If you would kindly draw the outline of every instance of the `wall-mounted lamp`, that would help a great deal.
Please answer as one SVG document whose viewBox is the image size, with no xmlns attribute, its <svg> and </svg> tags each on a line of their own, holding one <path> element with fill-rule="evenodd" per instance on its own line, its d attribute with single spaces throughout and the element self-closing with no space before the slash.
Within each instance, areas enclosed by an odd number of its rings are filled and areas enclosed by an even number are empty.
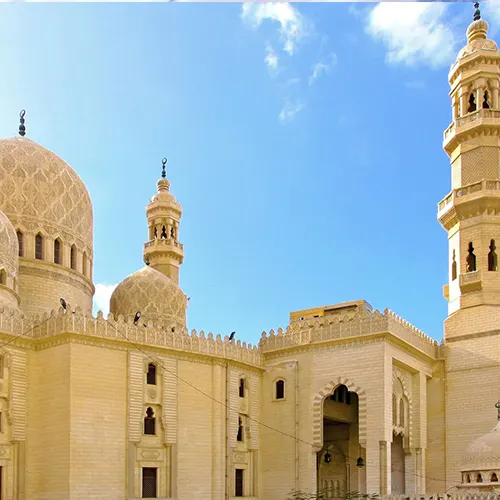
<svg viewBox="0 0 500 500">
<path fill-rule="evenodd" d="M 331 461 L 331 456 L 329 452 L 327 451 L 324 456 L 324 459 L 325 463 L 330 463 Z"/>
</svg>

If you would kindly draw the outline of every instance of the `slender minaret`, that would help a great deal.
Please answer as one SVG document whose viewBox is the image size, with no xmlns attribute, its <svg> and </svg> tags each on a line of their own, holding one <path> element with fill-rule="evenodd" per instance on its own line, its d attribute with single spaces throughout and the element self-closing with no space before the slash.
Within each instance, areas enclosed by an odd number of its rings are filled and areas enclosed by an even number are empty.
<svg viewBox="0 0 500 500">
<path fill-rule="evenodd" d="M 452 104 L 452 124 L 445 130 L 443 146 L 451 161 L 451 175 L 452 191 L 438 204 L 438 220 L 448 233 L 449 245 L 449 283 L 444 288 L 444 294 L 448 301 L 448 317 L 445 323 L 445 339 L 493 330 L 500 327 L 500 273 L 498 269 L 496 244 L 500 244 L 500 112 L 499 98 L 500 76 L 500 52 L 495 42 L 487 39 L 488 23 L 480 17 L 479 4 L 475 3 L 474 19 L 467 30 L 467 44 L 460 52 L 449 73 L 450 93 Z"/>
<path fill-rule="evenodd" d="M 161 272 L 179 284 L 179 269 L 184 257 L 183 245 L 179 241 L 179 225 L 182 214 L 182 207 L 170 193 L 170 183 L 166 177 L 166 166 L 167 160 L 165 157 L 162 161 L 162 175 L 157 184 L 157 193 L 147 205 L 146 212 L 149 234 L 149 241 L 144 244 L 144 260 L 146 264 Z"/>
</svg>

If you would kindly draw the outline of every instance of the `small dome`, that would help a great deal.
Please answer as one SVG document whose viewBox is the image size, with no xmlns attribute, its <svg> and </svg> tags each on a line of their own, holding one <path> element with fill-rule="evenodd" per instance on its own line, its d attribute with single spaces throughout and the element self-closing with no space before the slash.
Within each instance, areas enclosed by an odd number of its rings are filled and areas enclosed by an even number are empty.
<svg viewBox="0 0 500 500">
<path fill-rule="evenodd" d="M 141 312 L 141 322 L 146 324 L 150 321 L 166 326 L 174 325 L 180 328 L 184 328 L 186 324 L 186 316 L 187 300 L 186 296 L 175 282 L 160 272 L 151 267 L 146 266 L 123 280 L 115 289 L 110 300 L 110 312 L 116 316 L 134 317 L 137 312 Z"/>
<path fill-rule="evenodd" d="M 495 470 L 500 469 L 500 420 L 494 429 L 486 434 L 475 440 L 470 443 L 463 457 L 461 470 L 464 472 L 474 470 Z"/>
<path fill-rule="evenodd" d="M 15 225 L 19 224 L 29 231 L 42 229 L 49 235 L 54 236 L 67 235 L 67 238 L 80 243 L 90 256 L 92 255 L 93 237 L 93 216 L 91 200 L 85 185 L 73 169 L 54 153 L 27 138 L 21 137 L 14 137 L 0 140 L 0 207 Z"/>
</svg>

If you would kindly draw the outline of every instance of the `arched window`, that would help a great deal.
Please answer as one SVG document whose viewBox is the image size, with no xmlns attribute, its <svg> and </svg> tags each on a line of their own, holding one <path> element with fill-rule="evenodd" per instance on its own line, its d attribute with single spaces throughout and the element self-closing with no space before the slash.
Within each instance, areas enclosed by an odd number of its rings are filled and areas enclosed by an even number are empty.
<svg viewBox="0 0 500 500">
<path fill-rule="evenodd" d="M 61 243 L 59 239 L 56 239 L 54 242 L 54 263 L 59 264 L 61 264 Z"/>
<path fill-rule="evenodd" d="M 471 483 L 471 478 L 469 474 L 467 474 L 466 477 L 466 481 L 467 483 Z"/>
<path fill-rule="evenodd" d="M 4 269 L 0 269 L 0 284 L 5 285 L 6 285 L 6 273 Z"/>
<path fill-rule="evenodd" d="M 276 399 L 284 399 L 284 396 L 285 384 L 284 380 L 279 380 L 277 381 L 276 382 Z"/>
<path fill-rule="evenodd" d="M 150 385 L 156 385 L 156 366 L 153 362 L 148 365 L 147 378 L 147 384 Z"/>
<path fill-rule="evenodd" d="M 156 420 L 154 416 L 154 412 L 152 408 L 148 407 L 146 411 L 146 415 L 144 419 L 144 434 L 149 435 L 155 435 L 155 422 Z"/>
<path fill-rule="evenodd" d="M 485 90 L 484 93 L 484 98 L 483 103 L 482 105 L 483 109 L 490 109 L 489 98 L 489 94 L 488 90 Z"/>
<path fill-rule="evenodd" d="M 392 399 L 392 417 L 393 425 L 396 426 L 397 424 L 397 398 L 395 394 L 393 392 Z"/>
<path fill-rule="evenodd" d="M 238 417 L 238 424 L 237 441 L 239 442 L 243 442 L 243 425 L 242 418 L 240 417 Z"/>
<path fill-rule="evenodd" d="M 483 482 L 482 475 L 479 473 L 478 473 L 476 478 L 476 482 L 481 483 Z"/>
<path fill-rule="evenodd" d="M 495 251 L 496 249 L 495 240 L 491 238 L 489 248 L 490 250 L 488 254 L 488 271 L 497 271 L 497 255 Z"/>
<path fill-rule="evenodd" d="M 496 473 L 492 473 L 490 478 L 490 482 L 498 482 L 498 478 Z"/>
<path fill-rule="evenodd" d="M 19 257 L 23 257 L 23 234 L 19 229 L 17 232 L 18 245 L 19 249 L 18 255 Z"/>
<path fill-rule="evenodd" d="M 70 265 L 71 269 L 76 270 L 77 251 L 75 245 L 73 245 L 71 246 L 70 255 Z"/>
<path fill-rule="evenodd" d="M 469 242 L 468 249 L 468 254 L 466 260 L 466 272 L 472 272 L 476 271 L 476 257 L 474 253 L 474 248 L 472 242 Z"/>
<path fill-rule="evenodd" d="M 86 252 L 83 252 L 82 261 L 82 274 L 86 276 L 87 274 L 87 256 Z"/>
<path fill-rule="evenodd" d="M 340 403 L 351 404 L 351 396 L 346 386 L 344 385 L 339 385 L 335 390 L 333 395 L 329 398 L 332 400 Z"/>
<path fill-rule="evenodd" d="M 451 274 L 452 281 L 456 280 L 457 276 L 457 272 L 456 253 L 454 248 L 452 255 Z"/>
<path fill-rule="evenodd" d="M 167 238 L 166 227 L 165 225 L 162 226 L 161 239 L 165 239 Z"/>
<path fill-rule="evenodd" d="M 402 397 L 399 402 L 399 425 L 400 427 L 404 427 L 404 421 L 405 413 L 404 408 L 405 410 L 403 398 L 402 400 Z"/>
<path fill-rule="evenodd" d="M 468 111 L 466 112 L 470 113 L 476 111 L 477 107 L 476 105 L 474 93 L 471 93 L 469 99 L 469 104 Z"/>
<path fill-rule="evenodd" d="M 44 256 L 43 247 L 43 238 L 41 234 L 37 234 L 35 238 L 35 258 L 41 260 L 42 260 Z"/>
<path fill-rule="evenodd" d="M 245 396 L 245 380 L 244 378 L 240 378 L 239 381 L 239 397 L 244 398 Z"/>
</svg>

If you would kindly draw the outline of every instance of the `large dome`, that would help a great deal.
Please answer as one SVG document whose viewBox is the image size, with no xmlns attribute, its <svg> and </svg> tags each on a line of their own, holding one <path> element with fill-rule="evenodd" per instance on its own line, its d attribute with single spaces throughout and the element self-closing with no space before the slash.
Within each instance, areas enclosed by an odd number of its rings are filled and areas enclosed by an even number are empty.
<svg viewBox="0 0 500 500">
<path fill-rule="evenodd" d="M 3 269 L 9 276 L 16 277 L 18 270 L 18 241 L 16 232 L 10 221 L 4 213 L 0 210 L 0 269 Z"/>
<path fill-rule="evenodd" d="M 151 321 L 158 325 L 169 326 L 173 325 L 183 328 L 186 324 L 186 317 L 187 297 L 175 282 L 162 273 L 149 266 L 146 266 L 123 280 L 115 289 L 110 300 L 110 312 L 116 316 L 121 315 L 125 317 L 134 317 L 137 312 L 141 312 L 141 322 L 146 324 Z"/>
<path fill-rule="evenodd" d="M 51 237 L 60 237 L 67 241 L 73 242 L 91 258 L 93 242 L 93 214 L 91 200 L 85 185 L 73 169 L 55 154 L 27 138 L 21 137 L 0 140 L 0 210 L 4 211 L 15 226 L 20 226 L 29 231 L 37 231 L 41 230 Z"/>
</svg>

